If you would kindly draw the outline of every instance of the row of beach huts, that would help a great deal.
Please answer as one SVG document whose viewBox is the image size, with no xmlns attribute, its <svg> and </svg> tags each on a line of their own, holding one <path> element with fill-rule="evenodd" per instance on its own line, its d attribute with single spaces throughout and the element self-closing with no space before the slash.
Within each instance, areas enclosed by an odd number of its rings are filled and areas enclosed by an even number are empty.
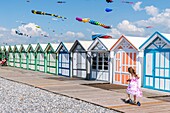
<svg viewBox="0 0 170 113">
<path fill-rule="evenodd" d="M 170 34 L 166 34 L 158 32 L 154 32 L 149 38 L 137 37 L 124 36 L 124 35 L 117 39 L 109 39 L 97 38 L 93 41 L 81 41 L 77 40 L 73 43 L 66 43 L 62 42 L 57 44 L 58 43 L 39 44 L 41 43 L 36 44 L 7 46 L 0 46 L 0 59 L 7 57 L 9 66 L 21 68 L 29 70 L 40 71 L 45 73 L 49 73 L 62 76 L 73 77 L 78 77 L 91 80 L 98 80 L 105 81 L 110 83 L 123 85 L 127 85 L 126 80 L 129 78 L 128 67 L 133 67 L 136 71 L 136 72 L 140 77 L 140 86 L 151 89 L 159 90 L 163 91 L 170 92 Z"/>
</svg>

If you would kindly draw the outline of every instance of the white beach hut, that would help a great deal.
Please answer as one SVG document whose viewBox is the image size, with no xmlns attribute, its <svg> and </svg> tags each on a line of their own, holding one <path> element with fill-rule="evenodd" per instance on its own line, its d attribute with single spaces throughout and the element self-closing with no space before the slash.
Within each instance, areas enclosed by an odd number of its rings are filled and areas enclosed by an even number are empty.
<svg viewBox="0 0 170 113">
<path fill-rule="evenodd" d="M 114 56 L 110 52 L 111 47 L 116 43 L 118 39 L 108 39 L 96 38 L 93 43 L 92 43 L 88 49 L 88 50 L 91 54 L 91 75 L 90 79 L 96 80 L 100 80 L 110 82 L 111 84 L 112 80 L 112 62 L 111 57 Z"/>
<path fill-rule="evenodd" d="M 90 75 L 90 66 L 88 65 L 90 62 L 88 58 L 88 51 L 87 51 L 89 46 L 91 45 L 93 41 L 82 41 L 76 40 L 73 45 L 70 51 L 72 55 L 72 76 L 83 78 L 89 79 Z"/>
</svg>

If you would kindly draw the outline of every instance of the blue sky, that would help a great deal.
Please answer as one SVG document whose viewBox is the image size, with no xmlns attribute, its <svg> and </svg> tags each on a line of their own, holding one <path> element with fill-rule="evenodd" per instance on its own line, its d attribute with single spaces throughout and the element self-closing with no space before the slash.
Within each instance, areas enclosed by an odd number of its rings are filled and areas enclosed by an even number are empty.
<svg viewBox="0 0 170 113">
<path fill-rule="evenodd" d="M 67 3 L 59 4 L 56 2 L 59 0 L 28 0 L 31 2 L 27 2 L 27 0 L 2 0 L 0 6 L 1 10 L 0 11 L 1 16 L 0 21 L 0 38 L 1 40 L 0 45 L 3 45 L 3 43 L 7 43 L 9 45 L 19 44 L 42 43 L 57 43 L 61 41 L 68 42 L 72 42 L 76 40 L 91 40 L 91 35 L 97 33 L 106 34 L 110 35 L 115 38 L 119 38 L 122 34 L 126 35 L 135 36 L 141 36 L 146 37 L 152 34 L 156 31 L 158 31 L 166 33 L 170 33 L 170 9 L 168 0 L 127 0 L 135 4 L 130 4 L 122 3 L 122 0 L 116 0 L 112 3 L 108 3 L 104 0 L 63 0 Z M 88 23 L 84 23 L 76 21 L 75 17 L 88 18 L 97 21 L 107 25 L 111 25 L 113 29 L 106 29 L 99 26 L 92 25 Z M 48 16 L 31 14 L 31 10 L 36 10 L 55 14 L 66 17 L 69 19 L 64 20 Z M 17 35 L 15 32 L 16 30 L 28 35 L 31 37 Z M 110 13 L 105 12 L 105 8 L 110 8 L 114 10 Z M 153 28 L 146 29 L 147 26 L 152 26 Z M 47 37 L 43 37 L 42 34 L 49 36 Z M 39 29 L 34 26 L 40 26 Z"/>
</svg>

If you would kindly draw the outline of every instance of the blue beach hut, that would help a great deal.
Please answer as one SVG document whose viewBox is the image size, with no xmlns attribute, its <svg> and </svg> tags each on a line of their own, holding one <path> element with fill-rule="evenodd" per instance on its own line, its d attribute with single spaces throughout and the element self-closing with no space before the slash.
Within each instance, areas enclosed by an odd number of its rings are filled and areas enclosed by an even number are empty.
<svg viewBox="0 0 170 113">
<path fill-rule="evenodd" d="M 140 49 L 144 51 L 144 67 L 143 72 L 144 70 L 143 77 L 143 87 L 152 89 L 166 91 L 170 92 L 170 34 L 166 34 L 158 32 L 155 32 L 151 37 L 142 44 L 139 48 Z"/>
<path fill-rule="evenodd" d="M 73 44 L 74 43 L 67 43 L 61 42 L 56 50 L 56 53 L 58 53 L 58 75 L 66 76 L 70 77 L 71 62 L 71 59 L 70 50 Z"/>
</svg>

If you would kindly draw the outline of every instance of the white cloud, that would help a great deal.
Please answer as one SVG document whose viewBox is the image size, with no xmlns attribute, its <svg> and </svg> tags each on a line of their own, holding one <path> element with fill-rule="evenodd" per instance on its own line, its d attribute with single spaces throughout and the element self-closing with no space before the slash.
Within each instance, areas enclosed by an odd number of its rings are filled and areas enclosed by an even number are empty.
<svg viewBox="0 0 170 113">
<path fill-rule="evenodd" d="M 35 27 L 37 26 L 39 26 L 34 23 L 27 23 L 29 24 L 19 26 L 18 28 L 11 29 L 11 33 L 12 35 L 16 35 L 15 31 L 18 31 L 29 36 L 33 36 L 31 37 L 37 36 L 41 36 L 41 34 L 46 35 L 50 35 L 44 31 L 40 28 Z"/>
<path fill-rule="evenodd" d="M 7 31 L 7 29 L 3 27 L 0 27 L 0 31 Z"/>
<path fill-rule="evenodd" d="M 158 14 L 159 13 L 159 9 L 152 5 L 150 6 L 146 6 L 143 8 L 141 8 L 141 6 L 142 2 L 136 2 L 138 3 L 134 3 L 136 4 L 131 7 L 136 11 L 140 11 L 145 10 L 148 15 L 154 16 Z"/>
<path fill-rule="evenodd" d="M 160 29 L 160 31 L 166 32 L 170 33 L 169 28 L 170 30 L 170 9 L 165 9 L 164 11 L 158 14 L 153 17 L 152 17 L 147 20 L 141 20 L 136 22 L 137 25 L 142 26 L 146 26 L 150 25 L 154 27 L 155 28 L 156 27 Z"/>
<path fill-rule="evenodd" d="M 131 23 L 127 20 L 123 20 L 121 24 L 120 22 L 117 27 L 119 30 L 126 34 L 140 35 L 140 36 L 144 35 L 145 30 L 143 29 L 145 28 L 139 28 L 132 23 Z"/>
<path fill-rule="evenodd" d="M 1 34 L 0 33 L 0 37 L 3 37 L 5 35 Z"/>
<path fill-rule="evenodd" d="M 133 5 L 132 6 L 135 11 L 139 11 L 144 10 L 139 6 L 143 3 L 142 2 L 138 2 Z"/>
<path fill-rule="evenodd" d="M 112 27 L 111 32 L 105 34 L 112 36 L 114 38 L 118 38 L 123 34 L 119 31 L 117 30 L 119 29 L 113 28 Z"/>
<path fill-rule="evenodd" d="M 85 37 L 85 36 L 82 32 L 78 32 L 76 33 L 71 31 L 67 31 L 66 34 L 66 36 L 70 37 L 74 37 L 79 38 Z"/>
<path fill-rule="evenodd" d="M 158 8 L 157 8 L 152 5 L 153 6 L 147 6 L 144 8 L 147 14 L 152 16 L 156 16 L 159 12 Z"/>
</svg>

